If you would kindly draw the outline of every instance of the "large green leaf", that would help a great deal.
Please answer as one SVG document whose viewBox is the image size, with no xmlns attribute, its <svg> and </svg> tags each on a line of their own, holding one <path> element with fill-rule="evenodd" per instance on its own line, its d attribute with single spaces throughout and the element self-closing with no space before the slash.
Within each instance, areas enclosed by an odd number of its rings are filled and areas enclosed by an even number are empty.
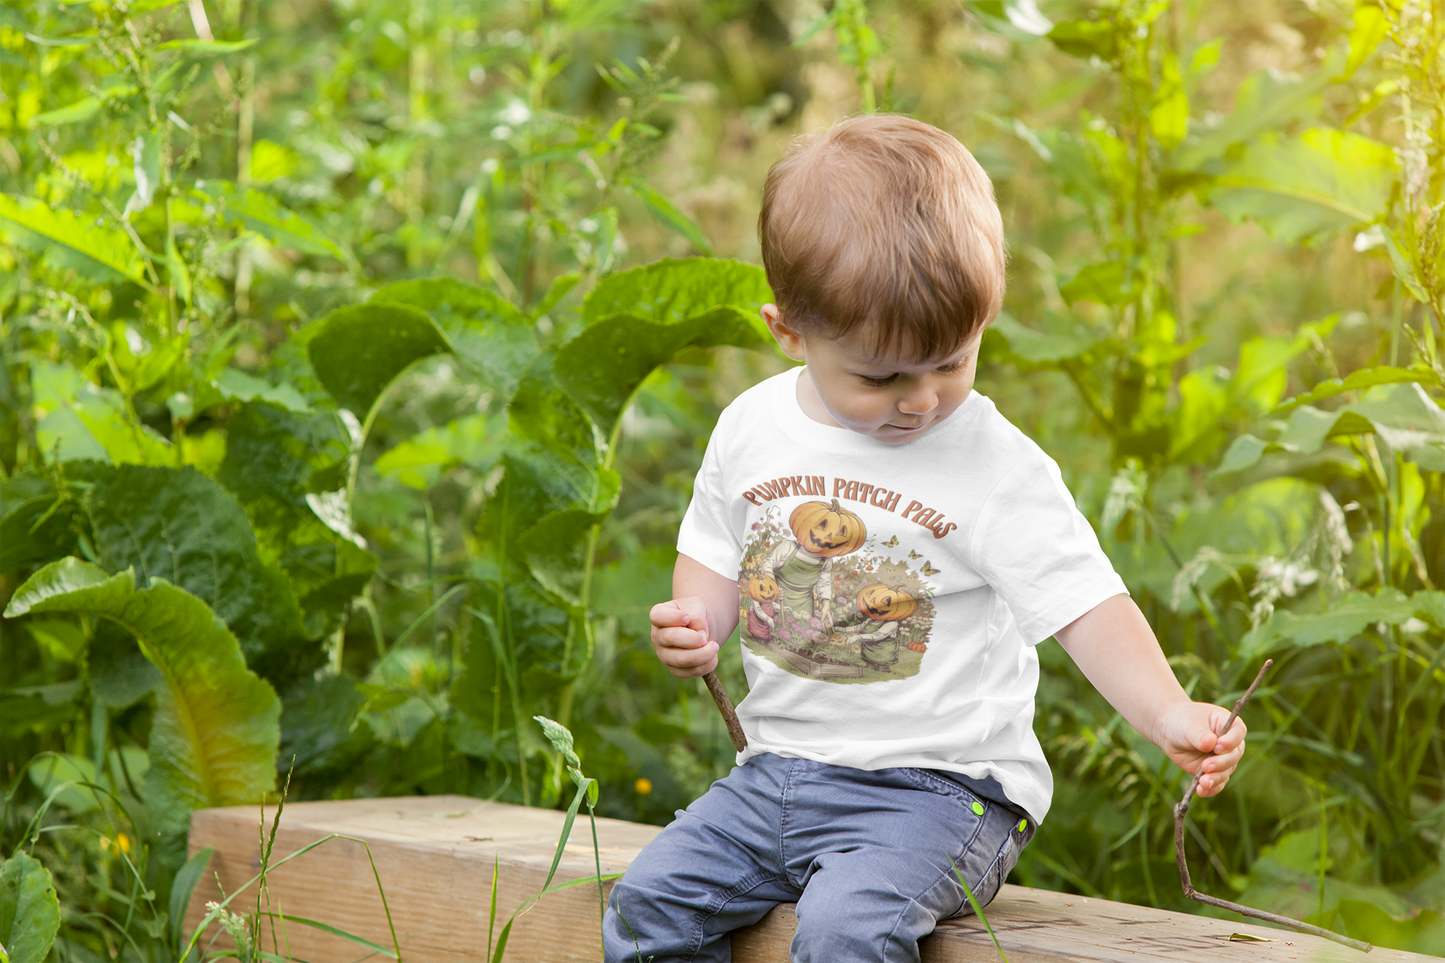
<svg viewBox="0 0 1445 963">
<path fill-rule="evenodd" d="M 100 808 L 101 802 L 95 792 L 82 783 L 97 783 L 96 769 L 92 760 L 71 754 L 51 752 L 41 754 L 31 760 L 26 769 L 31 782 L 45 796 L 53 799 L 53 803 L 73 813 L 89 812 Z"/>
<path fill-rule="evenodd" d="M 295 388 L 285 382 L 276 385 L 234 368 L 229 368 L 219 374 L 212 384 L 222 399 L 234 401 L 260 401 L 269 402 L 293 412 L 303 413 L 310 410 L 306 400 Z"/>
<path fill-rule="evenodd" d="M 38 962 L 47 958 L 60 923 L 58 898 L 49 870 L 22 850 L 0 865 L 0 958 L 17 963 Z"/>
<path fill-rule="evenodd" d="M 1287 241 L 1301 241 L 1375 221 L 1386 209 L 1398 167 L 1392 148 L 1361 135 L 1327 128 L 1315 128 L 1290 141 L 1270 133 L 1250 145 L 1242 157 L 1216 178 L 1209 192 L 1210 203 L 1233 220 L 1255 219 L 1270 235 Z"/>
<path fill-rule="evenodd" d="M 175 453 L 170 443 L 149 427 L 132 418 L 120 393 L 112 389 L 96 386 L 68 363 L 36 360 L 30 368 L 34 407 L 37 414 L 36 433 L 41 447 L 48 453 L 54 452 L 61 461 L 91 459 L 130 464 L 175 464 Z"/>
<path fill-rule="evenodd" d="M 530 325 L 529 319 L 504 298 L 491 290 L 450 278 L 430 278 L 398 282 L 383 287 L 370 298 L 370 303 L 400 303 L 419 308 L 429 314 L 445 329 L 477 319 L 496 319 L 509 325 L 526 326 Z"/>
<path fill-rule="evenodd" d="M 521 385 L 510 407 L 509 433 L 513 436 L 506 453 L 514 467 L 527 466 L 547 498 L 555 503 L 553 507 L 592 506 L 601 485 L 598 474 L 604 460 L 603 443 L 590 419 L 569 395 L 537 378 L 529 378 Z M 540 519 L 539 515 L 525 522 L 528 526 Z"/>
<path fill-rule="evenodd" d="M 250 511 L 257 502 L 269 502 L 278 507 L 303 508 L 313 475 L 344 462 L 349 453 L 350 443 L 345 426 L 334 410 L 326 408 L 309 412 L 299 412 L 263 402 L 244 404 L 232 416 L 227 426 L 227 451 L 217 476 L 218 480 L 237 495 Z M 262 527 L 268 527 L 271 520 L 267 518 Z"/>
<path fill-rule="evenodd" d="M 545 588 L 569 605 L 576 606 L 582 603 L 581 595 L 585 568 L 585 549 L 594 526 L 606 518 L 615 503 L 617 486 L 615 481 L 609 487 L 610 498 L 603 497 L 598 511 L 588 511 L 580 508 L 566 509 L 547 515 L 523 534 L 520 543 L 534 578 Z"/>
<path fill-rule="evenodd" d="M 583 314 L 590 325 L 558 350 L 554 368 L 556 380 L 593 418 L 608 434 L 637 388 L 650 373 L 685 347 L 765 344 L 769 337 L 756 312 L 772 296 L 762 270 L 754 266 L 726 260 L 687 259 L 665 261 L 607 277 L 584 302 Z"/>
<path fill-rule="evenodd" d="M 1354 592 L 1338 600 L 1326 610 L 1318 613 L 1299 614 L 1283 609 L 1276 610 L 1268 620 L 1253 630 L 1240 642 L 1240 658 L 1249 659 L 1286 644 L 1302 647 L 1314 646 L 1330 642 L 1342 644 L 1357 636 L 1372 624 L 1398 625 L 1420 614 L 1428 613 L 1437 602 L 1439 593 L 1420 593 L 1413 599 L 1394 589 L 1387 589 L 1376 595 Z"/>
<path fill-rule="evenodd" d="M 1125 274 L 1124 265 L 1116 259 L 1087 265 L 1080 269 L 1072 279 L 1060 286 L 1059 291 L 1062 298 L 1070 304 L 1083 300 L 1109 306 L 1125 305 L 1134 295 L 1134 287 L 1125 284 Z"/>
<path fill-rule="evenodd" d="M 1229 386 L 1211 366 L 1191 372 L 1179 381 L 1180 404 L 1172 414 L 1169 455 L 1172 460 L 1188 453 L 1196 453 L 1202 448 L 1211 452 L 1217 447 L 1217 436 L 1223 431 L 1222 422 L 1230 402 Z"/>
<path fill-rule="evenodd" d="M 1377 434 L 1396 450 L 1409 451 L 1427 446 L 1445 445 L 1445 410 L 1430 397 L 1419 384 L 1414 382 L 1397 385 L 1385 398 L 1372 398 L 1344 407 L 1343 411 L 1351 412 L 1368 420 Z"/>
<path fill-rule="evenodd" d="M 1116 354 L 1123 350 L 1122 344 L 1114 339 L 1098 339 L 1091 337 L 1089 332 L 1081 328 L 1071 333 L 1051 333 L 1028 327 L 1006 312 L 1001 312 L 989 328 L 988 339 L 993 342 L 995 336 L 1003 338 L 1004 344 L 996 346 L 1005 351 L 1010 358 L 1027 366 L 1047 365 L 1087 356 Z"/>
<path fill-rule="evenodd" d="M 1117 27 L 1110 21 L 1101 19 L 1096 21 L 1084 20 L 1066 20 L 1054 24 L 1047 36 L 1059 49 L 1073 56 L 1087 59 L 1096 56 L 1107 61 L 1114 56 L 1118 45 Z"/>
<path fill-rule="evenodd" d="M 1322 93 L 1331 81 L 1331 70 L 1321 69 L 1299 78 L 1273 70 L 1264 70 L 1246 77 L 1236 93 L 1234 109 L 1213 126 L 1194 125 L 1188 140 L 1169 155 L 1167 164 L 1176 171 L 1194 171 L 1224 155 L 1228 148 L 1280 127 L 1297 118 L 1318 116 Z M 1331 63 L 1341 62 L 1332 58 Z"/>
<path fill-rule="evenodd" d="M 1291 337 L 1260 337 L 1249 339 L 1240 345 L 1238 367 L 1229 387 L 1232 397 L 1256 416 L 1272 408 L 1287 388 L 1287 365 L 1329 333 L 1337 322 L 1338 315 L 1331 315 L 1319 322 L 1304 325 Z"/>
<path fill-rule="evenodd" d="M 316 639 L 332 630 L 345 607 L 370 579 L 377 557 L 336 535 L 319 520 L 305 501 L 308 491 L 335 486 L 325 484 L 338 466 L 344 467 L 349 445 L 345 429 L 332 409 L 320 409 L 307 413 L 290 412 L 269 404 L 246 404 L 232 417 L 227 430 L 227 451 L 216 479 L 238 496 L 251 521 L 261 555 L 280 564 L 286 573 L 304 613 L 305 634 Z"/>
<path fill-rule="evenodd" d="M 159 687 L 149 740 L 150 768 L 146 774 L 147 806 L 162 837 L 163 855 L 180 862 L 191 811 L 203 807 L 255 804 L 274 787 L 280 703 L 269 685 L 247 669 L 237 640 L 202 600 L 167 582 L 154 577 L 147 588 L 137 589 L 133 570 L 109 576 L 100 567 L 69 557 L 42 568 L 18 588 L 4 614 L 11 618 L 25 614 L 75 612 L 112 619 L 134 634 L 145 656 L 160 670 L 165 683 Z"/>
<path fill-rule="evenodd" d="M 316 323 L 319 328 L 308 344 L 309 356 L 317 378 L 339 404 L 364 418 L 396 376 L 416 361 L 434 354 L 451 351 L 451 345 L 433 320 L 422 310 L 402 304 L 370 303 L 338 309 Z"/>
<path fill-rule="evenodd" d="M 1179 145 L 1187 135 L 1189 127 L 1189 103 L 1176 56 L 1166 51 L 1160 58 L 1161 76 L 1149 114 L 1150 128 L 1156 139 L 1166 151 Z"/>
<path fill-rule="evenodd" d="M 660 325 L 673 324 L 723 306 L 731 306 L 753 316 L 774 297 L 761 267 L 734 260 L 703 258 L 663 259 L 645 266 L 609 275 L 584 300 L 583 317 L 590 324 L 614 315 L 630 314 Z M 770 337 L 759 318 L 755 325 L 760 340 Z"/>
<path fill-rule="evenodd" d="M 282 741 L 278 767 L 281 771 L 291 770 L 293 763 L 298 776 L 333 774 L 353 764 L 375 741 L 368 726 L 356 724 L 367 699 L 357 689 L 353 681 L 343 676 L 327 675 L 302 680 L 286 694 L 280 720 Z"/>
<path fill-rule="evenodd" d="M 1332 411 L 1324 411 L 1294 399 L 1294 408 L 1283 430 L 1271 440 L 1237 438 L 1226 454 L 1219 471 L 1238 471 L 1252 466 L 1269 448 L 1304 454 L 1318 452 L 1330 438 L 1373 433 L 1391 447 L 1404 453 L 1423 467 L 1437 471 L 1445 471 L 1445 410 L 1427 395 L 1419 383 L 1424 377 L 1400 378 L 1401 369 L 1365 369 L 1356 385 L 1401 383 L 1387 396 L 1345 405 Z M 1331 389 L 1351 390 L 1340 386 L 1350 380 L 1326 383 L 1324 397 L 1337 393 Z"/>
<path fill-rule="evenodd" d="M 111 281 L 123 278 L 142 282 L 142 264 L 134 245 L 126 234 L 66 210 L 53 210 L 39 200 L 14 195 L 0 194 L 0 226 L 22 246 L 48 256 L 94 280 Z"/>
<path fill-rule="evenodd" d="M 232 493 L 195 470 L 123 466 L 108 469 L 97 466 L 89 476 L 94 484 L 86 503 L 90 518 L 92 539 L 100 563 L 111 572 L 133 567 L 143 585 L 152 577 L 160 577 L 202 599 L 236 636 L 250 666 L 280 686 L 318 666 L 324 657 L 319 647 L 307 640 L 297 602 L 283 572 L 261 560 L 247 515 Z"/>
<path fill-rule="evenodd" d="M 482 475 L 488 473 L 501 457 L 506 440 L 506 418 L 500 414 L 491 416 L 476 414 L 456 419 L 444 425 L 428 429 L 389 450 L 377 459 L 374 466 L 381 475 L 395 477 L 408 486 L 424 490 L 436 481 L 442 473 L 456 465 L 466 464 Z"/>
<path fill-rule="evenodd" d="M 1333 78 L 1337 83 L 1346 80 L 1360 68 L 1387 35 L 1389 23 L 1382 8 L 1371 4 L 1359 3 L 1354 7 L 1354 21 L 1349 37 L 1349 57 L 1340 76 Z"/>
<path fill-rule="evenodd" d="M 102 102 L 99 96 L 88 96 L 66 106 L 35 115 L 30 121 L 31 127 L 49 126 L 79 122 L 87 120 L 99 111 Z M 115 88 L 111 88 L 111 96 L 117 96 Z M 131 93 L 136 92 L 132 88 Z"/>
<path fill-rule="evenodd" d="M 217 205 L 223 218 L 229 223 L 237 224 L 280 246 L 311 254 L 329 256 L 344 260 L 348 258 L 347 251 L 323 235 L 320 228 L 309 220 L 285 208 L 270 196 L 253 188 L 241 188 L 227 181 L 197 181 L 196 188 L 200 197 Z"/>
<path fill-rule="evenodd" d="M 135 639 L 122 627 L 111 621 L 101 620 L 93 626 L 85 655 L 91 691 L 97 701 L 106 706 L 117 709 L 129 707 L 153 690 L 161 681 L 159 670 L 145 657 Z"/>
<path fill-rule="evenodd" d="M 369 304 L 400 304 L 424 310 L 448 337 L 452 350 L 475 371 L 506 396 L 510 396 L 537 358 L 539 347 L 531 321 L 499 295 L 486 289 L 451 279 L 426 279 L 395 283 L 379 290 L 370 300 Z"/>
<path fill-rule="evenodd" d="M 24 566 L 51 561 L 72 553 L 76 542 L 75 516 L 79 505 L 64 494 L 54 490 L 47 479 L 36 474 L 21 473 L 0 483 L 0 575 Z"/>
</svg>

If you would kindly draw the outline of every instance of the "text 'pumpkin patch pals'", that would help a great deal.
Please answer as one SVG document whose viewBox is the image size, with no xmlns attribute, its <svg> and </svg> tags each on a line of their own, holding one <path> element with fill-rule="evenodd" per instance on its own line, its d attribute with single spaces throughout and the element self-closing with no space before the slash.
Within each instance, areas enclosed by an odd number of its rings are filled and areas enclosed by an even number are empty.
<svg viewBox="0 0 1445 963">
<path fill-rule="evenodd" d="M 828 501 L 812 500 L 795 506 L 784 522 L 781 506 L 773 505 L 750 527 L 739 582 L 742 638 L 752 651 L 798 676 L 840 683 L 866 683 L 916 676 L 922 663 L 934 617 L 933 589 L 923 575 L 940 572 L 926 561 L 916 571 L 907 559 L 896 560 L 869 545 L 892 549 L 900 545 L 899 532 L 887 532 L 888 538 L 871 537 L 863 518 L 834 498 Z M 788 490 L 819 491 L 821 476 L 799 476 L 753 489 L 759 499 L 780 498 L 786 480 Z M 885 498 L 876 507 L 891 511 Z M 868 485 L 870 498 L 880 490 Z M 895 506 L 901 496 L 889 493 Z M 916 503 L 909 515 L 921 514 Z"/>
<path fill-rule="evenodd" d="M 832 488 L 832 505 L 837 506 L 840 500 L 861 502 L 886 511 L 900 514 L 904 518 L 931 531 L 935 538 L 943 538 L 958 527 L 955 523 L 947 521 L 943 514 L 915 499 L 910 499 L 900 512 L 901 493 L 865 482 L 834 477 Z M 741 496 L 751 503 L 760 506 L 766 501 L 795 496 L 827 496 L 826 475 L 792 475 L 765 481 L 744 491 Z M 813 503 L 827 507 L 826 503 Z"/>
</svg>

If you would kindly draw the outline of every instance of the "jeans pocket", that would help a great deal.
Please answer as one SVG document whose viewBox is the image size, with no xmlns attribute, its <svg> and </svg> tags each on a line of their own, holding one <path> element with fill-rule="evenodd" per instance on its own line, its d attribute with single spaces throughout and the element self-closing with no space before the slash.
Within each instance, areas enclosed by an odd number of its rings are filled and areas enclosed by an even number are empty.
<svg viewBox="0 0 1445 963">
<path fill-rule="evenodd" d="M 958 783 L 927 769 L 908 767 L 900 767 L 897 771 L 916 787 L 954 800 L 978 817 L 982 817 L 988 803 Z"/>
<path fill-rule="evenodd" d="M 981 906 L 986 905 L 996 897 L 1006 879 L 1019 860 L 1022 849 L 1022 842 L 1011 831 L 1001 847 L 993 863 L 986 873 L 985 882 L 988 892 L 975 894 Z"/>
<path fill-rule="evenodd" d="M 979 907 L 987 906 L 999 893 L 1004 882 L 1019 860 L 1022 850 L 1033 833 L 1017 830 L 1011 812 L 996 804 L 989 804 L 978 836 L 976 848 L 964 853 L 959 865 Z M 975 911 L 965 895 L 956 915 L 969 915 Z"/>
</svg>

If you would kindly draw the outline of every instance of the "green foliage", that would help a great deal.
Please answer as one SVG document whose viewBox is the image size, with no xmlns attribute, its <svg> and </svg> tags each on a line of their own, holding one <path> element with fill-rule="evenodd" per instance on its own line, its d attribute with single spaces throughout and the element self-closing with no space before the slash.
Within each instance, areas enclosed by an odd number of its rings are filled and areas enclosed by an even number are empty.
<svg viewBox="0 0 1445 963">
<path fill-rule="evenodd" d="M 1326 128 L 1306 130 L 1295 140 L 1281 141 L 1277 135 L 1265 134 L 1251 142 L 1239 159 L 1230 163 L 1211 181 L 1210 204 L 1232 219 L 1250 218 L 1261 224 L 1270 235 L 1289 242 L 1307 241 L 1345 228 L 1362 227 L 1377 222 L 1386 211 L 1398 169 L 1393 150 L 1386 145 L 1354 133 Z"/>
<path fill-rule="evenodd" d="M 258 802 L 273 787 L 280 704 L 270 686 L 246 669 L 238 642 L 202 600 L 155 576 L 139 591 L 132 568 L 108 577 L 100 567 L 69 557 L 43 567 L 17 589 L 5 611 L 7 619 L 27 614 L 78 613 L 107 617 L 133 633 L 142 653 L 162 673 L 149 740 L 150 765 L 146 775 L 146 799 L 153 823 L 162 837 L 162 858 L 179 860 L 193 809 Z"/>
<path fill-rule="evenodd" d="M 125 278 L 141 282 L 141 265 L 131 241 L 121 232 L 90 224 L 70 211 L 53 211 L 37 199 L 0 195 L 0 221 L 19 244 L 53 259 L 54 263 L 73 269 L 87 277 L 105 280 Z"/>
<path fill-rule="evenodd" d="M 49 871 L 40 863 L 24 852 L 17 852 L 0 865 L 0 960 L 4 963 L 18 963 L 25 960 L 42 960 L 48 955 L 61 921 L 58 899 Z"/>
<path fill-rule="evenodd" d="M 310 361 L 319 381 L 342 407 L 367 414 L 395 377 L 417 360 L 447 350 L 446 340 L 424 312 L 401 305 L 383 303 L 339 309 L 320 322 L 308 343 Z"/>
<path fill-rule="evenodd" d="M 1226 704 L 1267 653 L 1277 660 L 1265 716 L 1249 722 L 1267 733 L 1263 758 L 1248 759 L 1232 787 L 1239 811 L 1192 812 L 1194 838 L 1220 876 L 1218 890 L 1244 890 L 1241 900 L 1413 949 L 1414 928 L 1397 921 L 1422 906 L 1431 920 L 1439 901 L 1419 896 L 1439 864 L 1417 799 L 1439 799 L 1438 742 L 1403 737 L 1405 730 L 1433 733 L 1445 690 L 1440 670 L 1441 488 L 1438 308 L 1427 309 L 1412 328 L 1399 324 L 1409 307 L 1396 292 L 1391 347 L 1354 371 L 1341 371 L 1329 346 L 1340 317 L 1241 342 L 1235 361 L 1197 334 L 1220 315 L 1186 329 L 1176 320 L 1197 311 L 1180 281 L 1184 213 L 1192 200 L 1239 222 L 1252 221 L 1281 241 L 1329 248 L 1342 230 L 1355 231 L 1354 252 L 1385 255 L 1404 291 L 1430 305 L 1407 251 L 1392 244 L 1410 181 L 1400 148 L 1348 127 L 1387 99 L 1361 93 L 1361 107 L 1338 128 L 1325 104 L 1333 85 L 1364 77 L 1378 94 L 1437 69 L 1414 61 L 1438 26 L 1394 7 L 1357 6 L 1353 30 L 1303 79 L 1254 74 L 1239 85 L 1232 113 L 1208 125 L 1179 122 L 1180 105 L 1221 51 L 1176 49 L 1179 19 L 1165 4 L 1100 4 L 1087 18 L 1055 25 L 1049 37 L 1061 50 L 1107 64 L 1113 99 L 1103 116 L 1084 112 L 1078 131 L 1013 128 L 1080 207 L 1108 261 L 1088 263 L 1057 290 L 1064 301 L 1100 304 L 1092 338 L 1060 324 L 1031 329 L 1009 318 L 997 326 L 1011 361 L 1022 370 L 1056 369 L 1067 377 L 1112 445 L 1114 476 L 1097 514 L 1102 542 L 1146 611 L 1187 686 Z M 1077 760 L 1071 776 L 1100 778 L 1129 800 L 1126 819 L 1089 811 L 1104 798 L 1087 788 L 1055 801 L 1073 812 L 1044 830 L 1022 862 L 1023 878 L 1154 903 L 1169 897 L 1169 826 L 1157 803 L 1178 795 L 1157 755 L 1072 698 L 1053 710 L 1044 744 Z M 1286 841 L 1312 797 L 1331 858 L 1319 847 L 1284 876 L 1272 877 L 1270 853 L 1251 844 L 1273 820 Z M 1040 695 L 1067 692 L 1072 668 L 1046 661 Z M 1388 34 L 1398 46 L 1384 78 L 1370 58 Z M 1439 125 L 1439 96 L 1422 116 L 1402 97 L 1408 123 Z M 1384 904 L 1390 907 L 1369 922 L 1354 912 L 1352 900 Z M 1108 842 L 1103 857 L 1072 841 L 1081 835 Z M 1398 363 L 1406 338 L 1414 349 L 1410 365 Z M 1254 498 L 1264 525 L 1248 522 Z M 1188 364 L 1197 351 L 1214 362 Z"/>
<path fill-rule="evenodd" d="M 619 417 L 644 379 L 686 347 L 745 346 L 769 343 L 757 310 L 772 297 L 762 270 L 744 263 L 691 260 L 662 262 L 608 277 L 586 298 L 581 311 L 587 328 L 558 349 L 555 378 L 608 436 L 612 435 Z"/>
<path fill-rule="evenodd" d="M 732 748 L 705 692 L 660 670 L 648 642 L 647 608 L 669 593 L 675 530 L 720 405 L 782 362 L 750 348 L 769 343 L 756 311 L 771 296 L 756 258 L 751 215 L 764 170 L 793 135 L 857 110 L 899 109 L 959 133 L 996 183 L 1012 249 L 1008 309 L 986 335 L 978 386 L 1052 454 L 1192 693 L 1227 705 L 1268 653 L 1278 667 L 1247 712 L 1251 749 L 1226 794 L 1190 810 L 1197 884 L 1385 944 L 1430 951 L 1439 934 L 1445 529 L 1440 343 L 1445 296 L 1445 107 L 1440 4 L 1205 5 L 1117 0 L 1075 5 L 834 3 L 810 23 L 796 4 L 440 3 L 290 4 L 33 4 L 0 8 L 0 536 L 0 748 L 12 794 L 0 819 L 0 842 L 45 866 L 63 909 L 56 958 L 182 958 L 191 937 L 179 925 L 202 862 L 180 862 L 189 807 L 259 797 L 295 762 L 290 792 L 305 799 L 449 791 L 663 823 L 732 764 Z M 1019 881 L 1179 909 L 1167 813 L 1183 778 L 1113 714 L 1054 645 L 1044 645 L 1036 729 L 1059 774 L 1056 805 L 1015 872 Z M 229 738 L 247 761 L 223 779 L 207 763 Z M 724 646 L 721 672 L 736 697 L 746 692 L 735 646 Z M 213 912 L 258 947 L 259 919 Z M 213 724 L 209 743 L 177 723 L 191 712 Z"/>
</svg>

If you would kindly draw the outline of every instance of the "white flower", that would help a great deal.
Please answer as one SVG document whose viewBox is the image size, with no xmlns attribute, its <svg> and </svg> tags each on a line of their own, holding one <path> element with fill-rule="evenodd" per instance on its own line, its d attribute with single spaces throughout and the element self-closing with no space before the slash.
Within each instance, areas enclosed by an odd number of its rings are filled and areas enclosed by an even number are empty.
<svg viewBox="0 0 1445 963">
<path fill-rule="evenodd" d="M 498 119 L 504 123 L 515 127 L 526 123 L 532 116 L 531 111 L 520 100 L 514 99 L 498 114 Z"/>
</svg>

